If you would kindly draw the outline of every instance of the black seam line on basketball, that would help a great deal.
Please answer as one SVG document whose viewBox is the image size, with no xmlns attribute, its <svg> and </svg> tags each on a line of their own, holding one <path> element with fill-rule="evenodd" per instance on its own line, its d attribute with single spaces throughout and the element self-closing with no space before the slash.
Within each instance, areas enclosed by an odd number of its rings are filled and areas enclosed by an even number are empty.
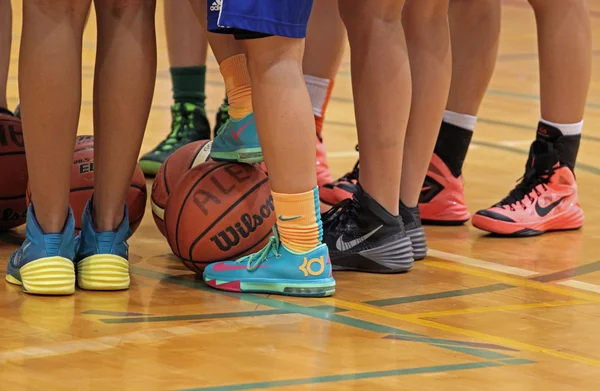
<svg viewBox="0 0 600 391">
<path fill-rule="evenodd" d="M 94 188 L 94 186 L 86 186 L 88 187 L 83 187 L 71 189 L 70 191 L 71 193 L 76 192 L 89 190 L 93 190 Z"/>
<path fill-rule="evenodd" d="M 181 219 L 183 209 L 187 201 L 191 194 L 194 190 L 198 183 L 211 173 L 219 168 L 227 166 L 234 165 L 233 163 L 221 163 L 216 165 L 207 172 L 202 175 L 194 184 L 188 192 L 186 196 L 183 201 L 182 206 L 179 211 L 178 214 L 176 225 L 175 239 L 177 248 L 177 254 L 175 255 L 181 256 L 178 233 L 179 235 L 179 223 Z M 169 225 L 165 224 L 165 228 L 167 233 L 168 238 L 168 226 Z M 166 222 L 166 216 L 167 212 L 165 209 L 165 217 L 164 221 Z"/>
<path fill-rule="evenodd" d="M 24 198 L 28 195 L 24 194 L 22 195 L 14 196 L 4 197 L 0 197 L 0 200 L 3 201 L 8 200 L 12 200 Z"/>
<path fill-rule="evenodd" d="M 23 151 L 19 151 L 21 152 L 4 152 L 0 153 L 0 156 L 18 155 L 23 155 L 26 153 Z"/>
<path fill-rule="evenodd" d="M 164 183 L 166 194 L 169 195 L 170 193 L 169 187 L 167 181 L 167 169 L 169 161 L 168 157 L 163 164 L 164 166 L 163 172 L 162 179 Z"/>
<path fill-rule="evenodd" d="M 270 229 L 265 236 L 264 236 L 259 240 L 251 246 L 248 248 L 250 249 L 256 246 L 274 233 Z M 218 260 L 216 261 L 205 262 L 201 262 L 190 259 L 180 258 L 184 261 L 189 262 L 195 264 L 207 264 L 215 262 L 218 262 Z M 241 251 L 227 258 L 233 259 L 231 260 L 236 259 L 249 250 L 247 249 L 248 250 Z"/>
<path fill-rule="evenodd" d="M 198 156 L 198 155 L 202 150 L 205 147 L 206 143 L 203 145 L 198 149 L 196 151 L 188 166 L 188 170 L 191 170 L 189 169 L 193 168 L 193 164 Z"/>
<path fill-rule="evenodd" d="M 165 205 L 163 205 L 155 200 L 155 199 L 151 194 L 151 201 L 159 207 L 163 209 L 167 206 Z"/>
<path fill-rule="evenodd" d="M 129 186 L 140 190 L 144 192 L 147 192 L 146 186 L 136 185 L 137 184 L 132 184 Z"/>
<path fill-rule="evenodd" d="M 190 247 L 189 253 L 189 257 L 192 258 L 193 250 L 198 241 L 204 237 L 221 219 L 225 215 L 235 208 L 238 204 L 244 200 L 254 191 L 269 181 L 268 177 L 257 184 L 250 189 L 241 197 L 225 211 L 217 218 L 213 222 L 210 226 L 206 228 L 204 232 L 196 238 Z"/>
</svg>

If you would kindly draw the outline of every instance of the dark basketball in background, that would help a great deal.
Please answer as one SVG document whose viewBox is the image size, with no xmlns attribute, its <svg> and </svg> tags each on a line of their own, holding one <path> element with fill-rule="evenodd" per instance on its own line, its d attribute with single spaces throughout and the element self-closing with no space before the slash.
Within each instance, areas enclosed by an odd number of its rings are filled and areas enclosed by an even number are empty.
<svg viewBox="0 0 600 391">
<path fill-rule="evenodd" d="M 189 170 L 170 194 L 165 211 L 165 221 L 167 229 L 167 238 L 174 253 L 181 258 L 186 267 L 197 273 L 201 273 L 206 265 L 216 261 L 233 259 L 260 250 L 271 235 L 275 217 L 273 201 L 267 176 L 255 165 L 209 161 Z"/>
<path fill-rule="evenodd" d="M 152 188 L 151 195 L 151 205 L 154 220 L 160 232 L 166 237 L 166 229 L 164 221 L 164 211 L 170 193 L 187 171 L 209 159 L 212 143 L 209 139 L 190 143 L 180 148 L 167 158 L 160 168 L 155 177 Z"/>
<path fill-rule="evenodd" d="M 76 223 L 76 230 L 80 231 L 83 211 L 87 202 L 93 196 L 94 180 L 94 149 L 92 136 L 78 136 L 75 147 L 71 176 L 71 186 L 69 200 L 70 205 L 73 210 L 74 216 Z M 128 194 L 127 201 L 129 212 L 130 229 L 133 233 L 138 228 L 145 212 L 147 194 L 145 177 L 140 167 L 137 166 L 133 175 L 130 190 Z"/>
<path fill-rule="evenodd" d="M 27 206 L 26 193 L 28 177 L 21 123 L 18 118 L 8 115 L 0 114 L 0 231 L 7 230 L 16 227 L 25 223 L 26 219 Z"/>
</svg>

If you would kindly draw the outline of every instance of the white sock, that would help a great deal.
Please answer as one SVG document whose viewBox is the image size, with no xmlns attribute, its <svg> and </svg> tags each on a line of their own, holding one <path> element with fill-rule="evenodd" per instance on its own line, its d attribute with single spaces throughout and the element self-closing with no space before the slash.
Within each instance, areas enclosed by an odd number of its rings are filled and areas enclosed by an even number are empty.
<svg viewBox="0 0 600 391">
<path fill-rule="evenodd" d="M 545 120 L 542 118 L 540 122 L 557 128 L 561 132 L 563 136 L 567 136 L 578 135 L 582 133 L 583 124 L 584 122 L 583 120 L 579 122 L 571 124 L 561 124 L 555 123 Z"/>
<path fill-rule="evenodd" d="M 315 116 L 322 117 L 323 115 L 323 109 L 326 102 L 329 88 L 330 84 L 330 80 L 309 75 L 304 75 L 305 82 L 309 93 L 313 108 L 313 112 Z"/>
<path fill-rule="evenodd" d="M 478 117 L 465 114 L 458 113 L 446 110 L 445 109 L 443 120 L 445 122 L 463 129 L 473 131 Z"/>
</svg>

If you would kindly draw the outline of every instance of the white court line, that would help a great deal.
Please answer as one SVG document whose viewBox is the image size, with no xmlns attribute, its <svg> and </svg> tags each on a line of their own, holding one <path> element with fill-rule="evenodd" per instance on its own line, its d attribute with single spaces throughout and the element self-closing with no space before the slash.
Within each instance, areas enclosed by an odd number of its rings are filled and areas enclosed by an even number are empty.
<svg viewBox="0 0 600 391">
<path fill-rule="evenodd" d="M 598 293 L 600 293 L 600 285 L 593 284 L 579 281 L 575 280 L 567 280 L 563 281 L 557 282 L 557 284 L 579 289 L 593 292 Z"/>
<path fill-rule="evenodd" d="M 528 277 L 538 275 L 539 273 L 524 269 L 504 265 L 472 258 L 470 258 L 441 251 L 430 249 L 428 251 L 428 256 L 451 261 L 458 263 L 490 270 L 502 272 L 508 274 L 524 277 Z"/>
</svg>

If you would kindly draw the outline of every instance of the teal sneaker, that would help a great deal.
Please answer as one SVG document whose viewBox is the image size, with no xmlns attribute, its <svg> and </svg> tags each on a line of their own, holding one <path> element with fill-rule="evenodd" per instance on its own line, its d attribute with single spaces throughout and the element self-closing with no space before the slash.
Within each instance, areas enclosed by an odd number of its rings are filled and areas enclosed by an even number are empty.
<svg viewBox="0 0 600 391">
<path fill-rule="evenodd" d="M 78 242 L 75 262 L 77 269 L 77 282 L 79 287 L 86 290 L 95 290 L 112 291 L 128 289 L 130 284 L 127 238 L 131 236 L 127 207 L 125 206 L 124 216 L 120 225 L 116 230 L 107 232 L 98 232 L 94 229 L 91 212 L 93 200 L 89 200 L 83 213 L 81 233 L 77 238 Z"/>
<path fill-rule="evenodd" d="M 5 278 L 7 282 L 17 285 L 21 285 L 24 292 L 32 294 L 49 295 L 69 295 L 75 292 L 75 273 L 73 260 L 75 255 L 75 221 L 70 207 L 65 225 L 61 233 L 47 234 L 43 232 L 36 219 L 34 209 L 30 204 L 27 214 L 26 238 L 20 248 L 12 254 L 8 263 Z"/>
<path fill-rule="evenodd" d="M 228 101 L 229 100 L 225 99 L 219 108 L 219 109 L 216 114 L 215 120 L 215 124 L 213 132 L 213 138 L 216 137 L 218 130 L 219 129 L 230 119 L 229 112 L 229 106 Z"/>
<path fill-rule="evenodd" d="M 256 253 L 242 258 L 236 261 L 227 261 L 214 263 L 207 266 L 202 277 L 207 284 L 215 289 L 236 292 L 268 293 L 295 296 L 321 297 L 334 295 L 336 282 L 332 275 L 332 268 L 327 247 L 324 243 L 305 253 L 297 253 L 289 249 L 280 242 L 276 228 L 274 228 L 274 235 L 263 249 Z"/>
<path fill-rule="evenodd" d="M 190 103 L 176 103 L 171 107 L 172 113 L 171 133 L 155 148 L 142 156 L 139 162 L 141 168 L 145 175 L 150 176 L 155 176 L 164 161 L 178 149 L 185 145 L 195 141 L 210 139 L 211 129 L 204 108 Z"/>
<path fill-rule="evenodd" d="M 239 121 L 230 117 L 221 128 L 218 129 L 216 137 L 214 138 L 210 156 L 214 160 L 231 161 L 245 163 L 259 163 L 263 161 L 263 156 L 254 118 L 254 114 L 250 114 Z"/>
</svg>

